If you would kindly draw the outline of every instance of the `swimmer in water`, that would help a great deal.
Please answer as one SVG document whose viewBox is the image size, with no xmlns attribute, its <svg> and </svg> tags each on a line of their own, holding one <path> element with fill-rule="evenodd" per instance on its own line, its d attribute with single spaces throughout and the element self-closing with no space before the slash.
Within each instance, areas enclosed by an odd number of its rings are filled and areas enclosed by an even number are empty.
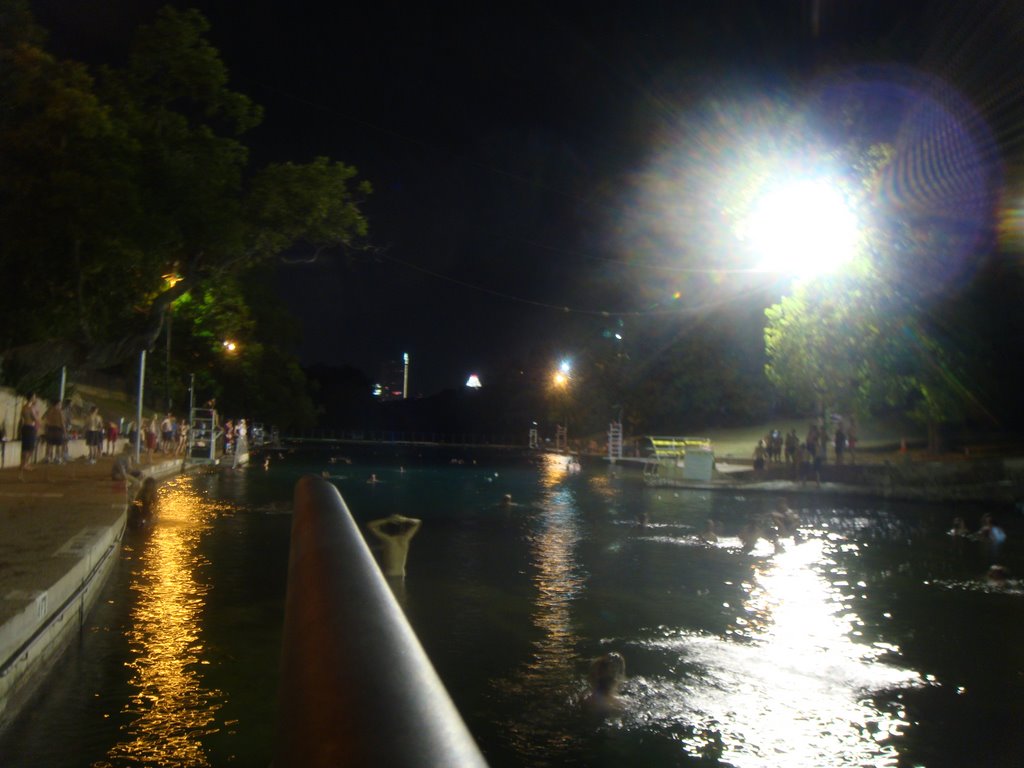
<svg viewBox="0 0 1024 768">
<path fill-rule="evenodd" d="M 761 532 L 759 526 L 753 522 L 749 522 L 742 527 L 738 534 L 744 552 L 751 552 L 756 546 L 758 541 L 761 537 Z"/>
<path fill-rule="evenodd" d="M 707 543 L 714 543 L 718 542 L 717 527 L 715 520 L 708 518 L 706 529 L 698 535 L 699 539 Z"/>
<path fill-rule="evenodd" d="M 779 499 L 774 510 L 771 513 L 772 522 L 780 535 L 784 537 L 792 537 L 796 538 L 799 524 L 799 517 L 788 505 L 786 499 Z"/>
<path fill-rule="evenodd" d="M 422 524 L 422 520 L 405 517 L 397 513 L 386 518 L 375 520 L 368 523 L 368 529 L 383 543 L 382 560 L 382 571 L 387 576 L 404 577 L 410 539 L 418 532 Z"/>
<path fill-rule="evenodd" d="M 373 473 L 367 481 L 368 484 L 376 484 L 380 482 L 381 482 L 377 477 L 375 473 Z"/>
<path fill-rule="evenodd" d="M 610 652 L 593 660 L 590 667 L 588 678 L 590 685 L 590 693 L 588 697 L 588 703 L 593 707 L 600 710 L 614 708 L 618 705 L 617 692 L 625 678 L 625 659 L 619 652 Z"/>
<path fill-rule="evenodd" d="M 994 564 L 987 571 L 986 578 L 989 585 L 999 587 L 1006 587 L 1009 577 L 1009 571 L 1005 566 Z"/>
<path fill-rule="evenodd" d="M 755 517 L 741 528 L 738 534 L 744 553 L 749 553 L 755 549 L 759 540 L 763 538 L 772 544 L 776 553 L 782 552 L 782 548 L 779 538 L 779 532 L 775 525 L 774 519 L 769 517 L 766 521 Z"/>
</svg>

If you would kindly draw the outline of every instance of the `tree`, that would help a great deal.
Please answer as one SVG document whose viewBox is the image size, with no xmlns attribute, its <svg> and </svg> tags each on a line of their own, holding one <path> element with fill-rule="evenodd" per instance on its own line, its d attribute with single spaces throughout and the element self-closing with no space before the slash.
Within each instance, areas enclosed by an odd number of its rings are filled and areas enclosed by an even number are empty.
<svg viewBox="0 0 1024 768">
<path fill-rule="evenodd" d="M 764 335 L 767 358 L 766 374 L 778 391 L 804 412 L 809 404 L 820 417 L 829 409 L 844 413 L 876 411 L 881 408 L 897 408 L 927 430 L 929 450 L 939 452 L 942 425 L 959 422 L 970 410 L 985 410 L 972 392 L 970 371 L 981 368 L 975 344 L 960 344 L 944 325 L 934 320 L 943 314 L 898 287 L 910 281 L 887 280 L 880 269 L 868 269 L 837 279 L 801 283 L 792 293 L 765 311 L 767 320 Z M 886 245 L 894 248 L 892 239 L 885 239 Z"/>
<path fill-rule="evenodd" d="M 15 25 L 0 40 L 0 196 L 0 226 L 6 234 L 0 244 L 0 268 L 22 288 L 0 310 L 6 337 L 0 340 L 6 378 L 29 382 L 64 366 L 106 369 L 154 345 L 171 305 L 193 292 L 192 306 L 211 303 L 244 315 L 244 294 L 237 285 L 256 265 L 278 259 L 317 258 L 330 251 L 358 248 L 368 229 L 360 205 L 371 189 L 350 166 L 323 157 L 304 165 L 283 163 L 252 169 L 243 136 L 262 118 L 260 108 L 228 86 L 228 72 L 216 49 L 205 38 L 209 25 L 198 11 L 166 8 L 138 32 L 125 67 L 101 69 L 95 79 L 81 63 L 59 61 L 44 49 L 37 29 L 27 22 Z M 4 0 L 12 15 L 24 20 L 24 5 Z M 293 381 L 295 369 L 286 364 L 279 370 Z M 257 353 L 255 343 L 243 345 L 243 356 Z M 206 331 L 213 334 L 218 323 L 206 323 Z"/>
<path fill-rule="evenodd" d="M 877 319 L 862 291 L 852 287 L 846 291 L 820 284 L 812 285 L 805 284 L 798 287 L 792 296 L 786 296 L 778 303 L 765 310 L 767 320 L 764 335 L 767 363 L 765 369 L 768 379 L 785 399 L 800 412 L 812 410 L 819 415 L 827 407 L 849 412 L 862 405 L 862 384 L 883 372 L 877 371 L 870 375 L 865 365 L 879 331 Z"/>
</svg>

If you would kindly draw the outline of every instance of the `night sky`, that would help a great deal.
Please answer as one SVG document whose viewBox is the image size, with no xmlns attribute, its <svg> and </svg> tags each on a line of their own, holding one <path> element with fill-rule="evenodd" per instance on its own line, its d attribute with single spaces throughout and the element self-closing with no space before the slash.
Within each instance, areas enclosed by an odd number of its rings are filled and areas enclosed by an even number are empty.
<svg viewBox="0 0 1024 768">
<path fill-rule="evenodd" d="M 727 141 L 747 129 L 779 124 L 787 110 L 806 118 L 810 102 L 820 123 L 848 89 L 888 81 L 886 95 L 872 96 L 877 113 L 905 113 L 894 94 L 916 88 L 964 119 L 970 133 L 964 161 L 984 166 L 967 197 L 992 201 L 1012 153 L 1020 150 L 1013 103 L 1020 91 L 1021 13 L 1007 3 L 773 0 L 764 2 L 404 4 L 387 2 L 337 4 L 194 2 L 212 22 L 211 41 L 220 49 L 236 88 L 266 108 L 264 123 L 248 137 L 256 162 L 287 160 L 302 162 L 323 154 L 355 166 L 376 188 L 367 206 L 373 250 L 280 270 L 281 295 L 303 324 L 302 362 L 355 365 L 374 378 L 381 364 L 410 352 L 414 395 L 460 385 L 472 371 L 486 379 L 506 366 L 572 354 L 574 346 L 615 324 L 654 322 L 686 327 L 688 319 L 783 290 L 742 272 L 743 257 L 719 230 L 716 185 L 735 149 Z M 48 0 L 32 4 L 58 52 L 93 62 L 121 57 L 131 30 L 163 4 L 144 0 Z M 808 143 L 797 131 L 784 149 L 799 151 Z M 979 217 L 999 217 L 992 204 Z"/>
</svg>

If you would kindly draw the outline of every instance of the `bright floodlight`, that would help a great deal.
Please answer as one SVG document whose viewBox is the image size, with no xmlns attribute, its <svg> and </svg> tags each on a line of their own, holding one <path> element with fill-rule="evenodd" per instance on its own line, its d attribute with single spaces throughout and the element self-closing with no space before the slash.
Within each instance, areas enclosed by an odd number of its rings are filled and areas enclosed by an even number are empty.
<svg viewBox="0 0 1024 768">
<path fill-rule="evenodd" d="M 474 389 L 481 388 L 482 384 L 477 374 L 470 374 L 465 384 L 466 388 L 472 388 Z"/>
<path fill-rule="evenodd" d="M 559 371 L 567 376 L 571 373 L 571 362 L 567 360 L 563 360 L 560 364 Z"/>
<path fill-rule="evenodd" d="M 841 189 L 826 179 L 810 178 L 786 182 L 768 189 L 757 201 L 742 227 L 741 238 L 747 241 L 761 259 L 756 268 L 766 271 L 785 272 L 802 278 L 834 272 L 852 260 L 856 253 L 860 236 L 859 222 Z"/>
</svg>

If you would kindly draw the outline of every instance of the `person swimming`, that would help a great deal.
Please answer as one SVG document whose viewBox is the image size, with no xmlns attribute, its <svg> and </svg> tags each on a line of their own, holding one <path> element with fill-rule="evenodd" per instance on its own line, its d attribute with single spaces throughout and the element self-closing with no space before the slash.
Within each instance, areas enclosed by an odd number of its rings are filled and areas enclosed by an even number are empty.
<svg viewBox="0 0 1024 768">
<path fill-rule="evenodd" d="M 421 527 L 423 521 L 395 514 L 389 517 L 372 521 L 367 524 L 368 529 L 383 543 L 382 560 L 382 571 L 387 576 L 405 577 L 405 567 L 409 549 L 409 542 Z"/>
<path fill-rule="evenodd" d="M 717 543 L 718 541 L 717 525 L 715 520 L 708 518 L 705 530 L 698 534 L 698 538 L 703 541 L 709 543 Z"/>
<path fill-rule="evenodd" d="M 994 564 L 988 570 L 986 576 L 987 581 L 991 586 L 1004 587 L 1007 585 L 1009 578 L 1009 571 L 1004 565 Z"/>
<path fill-rule="evenodd" d="M 1003 545 L 1007 537 L 1005 532 L 995 521 L 993 517 L 989 512 L 982 516 L 981 525 L 976 535 L 980 541 L 987 543 L 990 557 L 994 560 L 998 556 Z"/>
<path fill-rule="evenodd" d="M 625 678 L 625 661 L 623 655 L 617 652 L 611 652 L 595 658 L 591 663 L 588 675 L 590 690 L 587 701 L 590 706 L 599 710 L 614 709 L 618 704 L 617 693 Z"/>
<path fill-rule="evenodd" d="M 771 520 L 779 535 L 783 537 L 792 537 L 796 538 L 798 532 L 799 520 L 799 516 L 789 506 L 786 499 L 778 499 L 775 509 L 771 513 Z"/>
<path fill-rule="evenodd" d="M 763 519 L 759 516 L 748 521 L 740 530 L 738 534 L 744 553 L 749 553 L 755 549 L 760 539 L 764 539 L 772 544 L 776 553 L 783 551 L 778 530 L 773 516 L 767 516 Z"/>
</svg>

